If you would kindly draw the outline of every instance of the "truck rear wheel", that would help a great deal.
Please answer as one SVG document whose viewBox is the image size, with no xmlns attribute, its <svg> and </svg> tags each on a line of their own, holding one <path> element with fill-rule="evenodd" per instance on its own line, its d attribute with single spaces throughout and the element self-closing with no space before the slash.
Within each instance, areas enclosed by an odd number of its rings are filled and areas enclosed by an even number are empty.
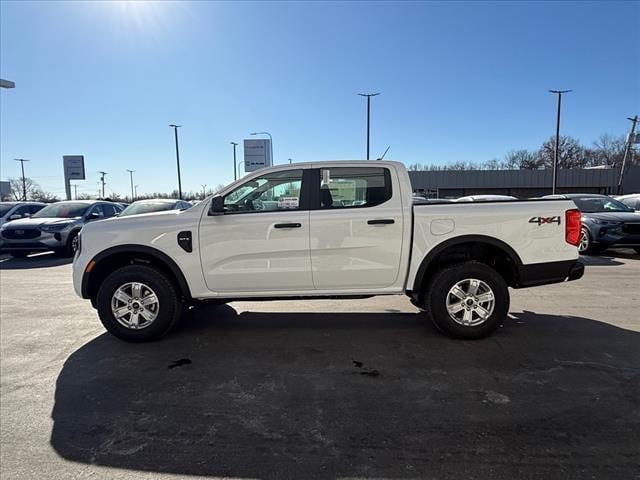
<svg viewBox="0 0 640 480">
<path fill-rule="evenodd" d="M 442 269 L 434 275 L 425 293 L 425 303 L 426 309 L 435 325 L 442 331 L 452 337 L 464 339 L 478 339 L 486 336 L 502 324 L 508 314 L 510 299 L 507 284 L 501 275 L 489 266 L 478 262 L 467 262 Z"/>
<path fill-rule="evenodd" d="M 156 340 L 167 334 L 179 319 L 181 311 L 181 302 L 179 294 L 172 280 L 160 270 L 144 265 L 129 265 L 116 270 L 106 277 L 98 291 L 96 305 L 100 319 L 106 329 L 115 336 L 123 340 L 131 342 L 140 342 Z"/>
</svg>

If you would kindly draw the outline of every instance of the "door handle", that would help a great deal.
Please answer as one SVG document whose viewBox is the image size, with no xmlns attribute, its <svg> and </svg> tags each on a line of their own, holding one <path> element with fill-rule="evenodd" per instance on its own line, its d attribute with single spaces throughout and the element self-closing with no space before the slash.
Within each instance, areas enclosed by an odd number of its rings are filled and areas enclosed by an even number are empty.
<svg viewBox="0 0 640 480">
<path fill-rule="evenodd" d="M 370 225 L 380 225 L 393 224 L 395 223 L 394 219 L 372 219 L 374 220 L 369 220 L 366 222 Z"/>
<path fill-rule="evenodd" d="M 279 229 L 282 228 L 300 228 L 302 224 L 298 223 L 282 223 L 280 224 L 275 224 L 274 227 Z"/>
</svg>

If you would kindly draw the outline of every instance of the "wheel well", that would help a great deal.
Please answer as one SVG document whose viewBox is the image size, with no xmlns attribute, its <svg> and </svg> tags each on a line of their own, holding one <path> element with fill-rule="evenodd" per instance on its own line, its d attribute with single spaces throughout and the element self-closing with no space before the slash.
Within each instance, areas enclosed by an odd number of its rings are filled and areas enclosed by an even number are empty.
<svg viewBox="0 0 640 480">
<path fill-rule="evenodd" d="M 174 284 L 178 290 L 182 293 L 183 297 L 190 298 L 190 294 L 188 286 L 184 277 L 176 265 L 172 265 L 167 261 L 161 258 L 156 254 L 147 252 L 129 251 L 119 251 L 94 259 L 96 263 L 95 267 L 89 272 L 85 272 L 83 282 L 83 296 L 90 299 L 94 305 L 95 301 L 100 286 L 104 280 L 109 274 L 118 269 L 125 266 L 138 264 L 151 266 L 163 272 Z"/>
<path fill-rule="evenodd" d="M 518 263 L 519 259 L 500 246 L 481 241 L 466 241 L 445 247 L 430 257 L 425 258 L 417 273 L 412 294 L 415 300 L 422 302 L 422 296 L 425 284 L 433 275 L 437 271 L 448 266 L 473 260 L 487 265 L 496 270 L 504 279 L 508 286 L 516 286 L 518 282 Z"/>
</svg>

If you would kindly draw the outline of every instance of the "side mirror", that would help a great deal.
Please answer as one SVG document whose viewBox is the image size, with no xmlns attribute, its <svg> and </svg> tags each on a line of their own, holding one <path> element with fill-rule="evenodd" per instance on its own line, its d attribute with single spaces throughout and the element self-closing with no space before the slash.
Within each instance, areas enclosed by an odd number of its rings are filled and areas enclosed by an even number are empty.
<svg viewBox="0 0 640 480">
<path fill-rule="evenodd" d="M 218 195 L 213 197 L 210 205 L 209 214 L 211 216 L 216 216 L 224 214 L 224 198 Z"/>
<path fill-rule="evenodd" d="M 88 220 L 94 220 L 100 218 L 100 216 L 98 212 L 91 212 L 87 217 Z"/>
<path fill-rule="evenodd" d="M 9 220 L 16 220 L 21 218 L 23 217 L 19 214 L 12 214 L 9 218 Z"/>
</svg>

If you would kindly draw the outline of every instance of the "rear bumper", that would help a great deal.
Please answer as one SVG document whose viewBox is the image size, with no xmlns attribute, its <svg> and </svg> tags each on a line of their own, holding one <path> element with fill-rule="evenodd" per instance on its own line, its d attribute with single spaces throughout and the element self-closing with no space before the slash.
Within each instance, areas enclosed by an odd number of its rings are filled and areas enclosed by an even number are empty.
<svg viewBox="0 0 640 480">
<path fill-rule="evenodd" d="M 583 276 L 585 268 L 584 264 L 579 260 L 570 260 L 566 261 L 552 262 L 524 265 L 519 268 L 519 281 L 515 288 L 522 288 L 570 281 L 579 279 Z"/>
</svg>

